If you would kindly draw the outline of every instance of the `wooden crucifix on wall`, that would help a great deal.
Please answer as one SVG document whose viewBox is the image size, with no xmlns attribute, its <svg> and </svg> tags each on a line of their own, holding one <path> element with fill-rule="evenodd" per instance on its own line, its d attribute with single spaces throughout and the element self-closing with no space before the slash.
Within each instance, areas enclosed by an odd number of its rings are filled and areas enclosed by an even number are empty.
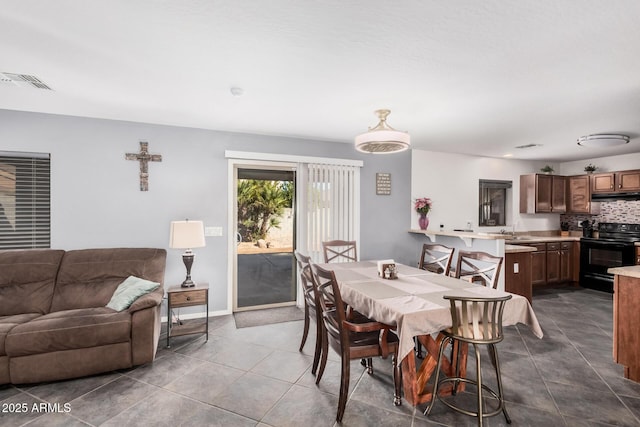
<svg viewBox="0 0 640 427">
<path fill-rule="evenodd" d="M 162 162 L 162 156 L 158 154 L 148 154 L 148 142 L 144 141 L 140 141 L 140 153 L 126 153 L 125 157 L 127 161 L 128 160 L 135 160 L 139 161 L 140 165 L 140 191 L 148 191 L 148 162 Z"/>
</svg>

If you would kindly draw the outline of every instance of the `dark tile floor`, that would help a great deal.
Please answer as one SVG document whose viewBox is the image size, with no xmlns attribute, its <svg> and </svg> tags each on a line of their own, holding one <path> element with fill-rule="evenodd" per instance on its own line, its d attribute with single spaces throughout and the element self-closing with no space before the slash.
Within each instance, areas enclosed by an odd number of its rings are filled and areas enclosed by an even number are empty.
<svg viewBox="0 0 640 427">
<path fill-rule="evenodd" d="M 157 426 L 333 426 L 339 382 L 339 359 L 333 353 L 320 386 L 316 387 L 311 372 L 313 336 L 307 344 L 304 353 L 298 352 L 302 321 L 237 329 L 231 315 L 211 319 L 209 341 L 193 336 L 173 340 L 171 349 L 161 348 L 154 363 L 131 370 L 64 382 L 24 386 L 0 386 L 0 426 Z M 507 327 L 506 338 L 499 346 L 507 406 L 515 426 L 640 426 L 640 385 L 622 378 L 622 367 L 612 362 L 612 295 L 581 289 L 554 289 L 534 296 L 534 307 L 546 336 L 540 341 L 525 326 Z M 399 407 L 393 407 L 391 369 L 389 360 L 374 360 L 374 376 L 364 374 L 358 362 L 352 362 L 351 389 L 343 422 L 344 426 L 447 426 L 476 425 L 475 419 L 451 412 L 441 403 L 437 403 L 430 417 L 423 416 L 424 404 L 415 409 L 405 403 Z M 60 412 L 33 411 L 33 403 L 60 403 Z M 489 426 L 507 425 L 502 415 L 486 419 Z M 24 403 L 28 408 L 25 413 L 16 412 Z M 468 400 L 469 395 L 464 393 L 457 399 Z M 491 382 L 493 378 L 487 368 L 486 378 Z M 468 365 L 473 376 L 473 359 Z"/>
</svg>

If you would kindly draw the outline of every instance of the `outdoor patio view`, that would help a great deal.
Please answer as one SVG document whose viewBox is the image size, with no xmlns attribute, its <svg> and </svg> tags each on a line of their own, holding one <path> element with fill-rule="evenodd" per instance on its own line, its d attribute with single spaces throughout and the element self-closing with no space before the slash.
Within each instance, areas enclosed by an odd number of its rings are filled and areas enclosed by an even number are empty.
<svg viewBox="0 0 640 427">
<path fill-rule="evenodd" d="M 269 305 L 281 305 L 295 301 L 296 297 L 293 263 L 294 221 L 295 216 L 293 208 L 294 190 L 293 171 L 273 171 L 242 169 L 238 171 L 237 201 L 238 205 L 237 291 L 237 307 L 242 308 Z"/>
</svg>

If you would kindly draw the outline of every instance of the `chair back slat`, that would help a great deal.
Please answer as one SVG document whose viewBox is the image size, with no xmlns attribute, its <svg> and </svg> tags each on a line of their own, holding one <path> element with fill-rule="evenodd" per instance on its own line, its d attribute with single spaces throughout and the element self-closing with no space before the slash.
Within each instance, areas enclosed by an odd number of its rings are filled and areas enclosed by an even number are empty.
<svg viewBox="0 0 640 427">
<path fill-rule="evenodd" d="M 296 259 L 300 281 L 304 295 L 305 299 L 315 307 L 316 305 L 316 297 L 314 287 L 314 283 L 311 274 L 310 257 L 304 255 L 297 250 L 295 250 L 294 255 Z"/>
<path fill-rule="evenodd" d="M 503 337 L 502 320 L 505 302 L 512 298 L 511 294 L 506 296 L 489 298 L 478 297 L 444 296 L 444 298 L 449 300 L 452 320 L 451 334 L 457 339 L 476 344 L 495 343 L 502 341 Z"/>
<path fill-rule="evenodd" d="M 357 252 L 357 246 L 356 241 L 336 240 L 322 242 L 324 257 L 324 263 L 341 262 L 354 262 L 358 261 Z"/>
<path fill-rule="evenodd" d="M 454 248 L 450 248 L 446 246 L 437 244 L 423 244 L 422 250 L 418 266 L 421 269 L 439 274 L 448 275 L 450 274 L 451 264 L 454 252 Z"/>
<path fill-rule="evenodd" d="M 503 257 L 493 255 L 483 252 L 479 252 L 459 251 L 455 275 L 458 279 L 459 278 L 473 282 L 479 282 L 488 287 L 496 289 L 503 261 Z"/>
<path fill-rule="evenodd" d="M 311 267 L 313 278 L 318 294 L 318 303 L 323 317 L 323 321 L 328 334 L 334 339 L 329 341 L 333 347 L 337 347 L 337 343 L 341 342 L 342 338 L 342 327 L 343 323 L 346 318 L 346 314 L 344 306 L 334 273 L 333 271 L 326 270 L 312 263 Z M 334 348 L 337 352 L 341 352 L 340 348 Z"/>
</svg>

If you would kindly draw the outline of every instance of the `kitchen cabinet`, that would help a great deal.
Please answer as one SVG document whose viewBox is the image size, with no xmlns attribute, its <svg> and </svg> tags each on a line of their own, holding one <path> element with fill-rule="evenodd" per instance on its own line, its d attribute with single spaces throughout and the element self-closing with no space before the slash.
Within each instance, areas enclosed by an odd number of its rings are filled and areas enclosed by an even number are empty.
<svg viewBox="0 0 640 427">
<path fill-rule="evenodd" d="M 567 213 L 574 214 L 596 214 L 600 213 L 600 202 L 591 202 L 591 184 L 590 175 L 579 175 L 577 176 L 571 176 L 567 178 Z"/>
<path fill-rule="evenodd" d="M 520 213 L 565 213 L 566 209 L 567 177 L 556 175 L 536 174 L 520 175 Z"/>
<path fill-rule="evenodd" d="M 536 251 L 531 253 L 532 285 L 535 286 L 543 285 L 547 283 L 546 275 L 547 277 L 546 268 L 546 243 L 540 243 L 536 244 L 532 244 L 528 245 L 536 248 Z"/>
<path fill-rule="evenodd" d="M 613 312 L 613 358 L 615 362 L 624 366 L 624 377 L 633 381 L 640 382 L 640 328 L 637 327 L 640 320 L 640 311 L 637 310 L 640 303 L 640 278 L 616 273 L 614 277 Z"/>
<path fill-rule="evenodd" d="M 555 241 L 557 242 L 535 243 L 529 243 L 525 246 L 531 246 L 536 248 L 536 251 L 531 253 L 531 282 L 533 287 L 569 283 L 578 281 L 578 268 L 579 256 L 576 254 L 579 249 L 575 242 L 568 241 Z"/>
<path fill-rule="evenodd" d="M 573 242 L 560 242 L 560 282 L 564 283 L 574 281 L 573 266 Z"/>
<path fill-rule="evenodd" d="M 553 243 L 547 243 L 546 254 L 546 261 L 547 265 L 546 267 L 547 275 L 546 280 L 547 284 L 556 284 L 560 282 L 560 242 L 555 242 Z"/>
<path fill-rule="evenodd" d="M 628 171 L 621 171 L 595 174 L 591 175 L 591 192 L 595 194 L 600 193 L 608 193 L 623 192 L 640 191 L 640 170 L 630 170 Z"/>
</svg>

